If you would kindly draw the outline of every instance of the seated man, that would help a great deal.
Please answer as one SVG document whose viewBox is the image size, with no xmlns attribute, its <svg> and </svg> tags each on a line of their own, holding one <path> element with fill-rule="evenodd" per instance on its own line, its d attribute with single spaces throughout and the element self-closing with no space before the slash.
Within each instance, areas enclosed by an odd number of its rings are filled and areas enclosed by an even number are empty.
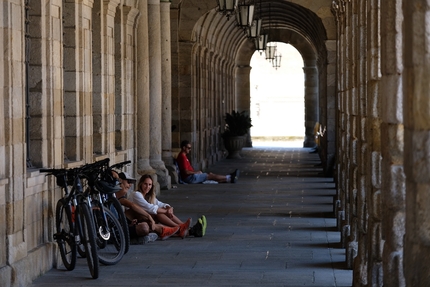
<svg viewBox="0 0 430 287">
<path fill-rule="evenodd" d="M 184 182 L 192 184 L 193 183 L 201 183 L 207 180 L 211 180 L 215 181 L 219 183 L 236 183 L 238 179 L 239 175 L 239 171 L 237 168 L 233 173 L 226 175 L 219 175 L 211 173 L 204 173 L 201 171 L 195 171 L 188 160 L 187 156 L 190 152 L 191 148 L 191 143 L 187 140 L 181 141 L 181 150 L 178 155 L 176 159 L 180 171 L 180 175 L 179 175 Z"/>
</svg>

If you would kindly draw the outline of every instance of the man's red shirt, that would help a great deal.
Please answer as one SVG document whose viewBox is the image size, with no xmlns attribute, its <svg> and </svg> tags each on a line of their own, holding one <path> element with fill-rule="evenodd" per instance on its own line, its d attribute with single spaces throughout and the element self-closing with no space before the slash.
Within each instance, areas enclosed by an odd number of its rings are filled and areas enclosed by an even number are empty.
<svg viewBox="0 0 430 287">
<path fill-rule="evenodd" d="M 188 177 L 189 175 L 185 172 L 188 171 L 194 171 L 194 170 L 189 161 L 185 153 L 181 151 L 178 155 L 176 160 L 178 164 L 181 175 L 181 178 L 184 179 Z"/>
</svg>

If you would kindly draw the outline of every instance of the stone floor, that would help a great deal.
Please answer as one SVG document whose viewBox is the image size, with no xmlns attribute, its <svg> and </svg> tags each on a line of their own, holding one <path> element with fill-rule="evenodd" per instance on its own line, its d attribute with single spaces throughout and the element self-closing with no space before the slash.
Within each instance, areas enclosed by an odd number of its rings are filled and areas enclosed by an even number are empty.
<svg viewBox="0 0 430 287">
<path fill-rule="evenodd" d="M 212 173 L 228 174 L 238 167 L 242 172 L 237 184 L 212 184 L 180 185 L 173 189 L 161 193 L 160 200 L 170 203 L 178 216 L 184 220 L 192 216 L 194 223 L 202 213 L 207 217 L 208 225 L 206 236 L 199 238 L 189 237 L 185 239 L 176 238 L 139 245 L 133 245 L 120 263 L 114 266 L 101 266 L 99 279 L 92 280 L 84 259 L 78 259 L 76 270 L 53 269 L 33 282 L 32 287 L 125 286 L 326 286 L 352 286 L 352 271 L 345 268 L 345 249 L 340 248 L 340 237 L 333 214 L 333 197 L 335 193 L 333 179 L 322 177 L 317 154 L 309 154 L 309 148 L 285 148 L 261 146 L 243 149 L 243 159 L 223 160 L 211 168 Z"/>
</svg>

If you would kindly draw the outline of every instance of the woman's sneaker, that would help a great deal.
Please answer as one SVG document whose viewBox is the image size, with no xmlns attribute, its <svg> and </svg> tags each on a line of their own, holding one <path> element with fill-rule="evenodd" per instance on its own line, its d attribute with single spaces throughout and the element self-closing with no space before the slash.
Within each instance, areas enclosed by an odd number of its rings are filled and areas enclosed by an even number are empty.
<svg viewBox="0 0 430 287">
<path fill-rule="evenodd" d="M 161 240 L 165 240 L 175 234 L 179 231 L 179 227 L 168 227 L 164 226 L 163 228 L 162 226 L 162 232 L 160 236 Z"/>
<path fill-rule="evenodd" d="M 179 231 L 179 236 L 183 239 L 187 236 L 189 232 L 189 228 L 191 224 L 192 219 L 190 217 L 185 223 L 181 224 L 179 228 L 180 228 Z"/>
<path fill-rule="evenodd" d="M 192 236 L 197 237 L 201 237 L 203 236 L 202 232 L 203 226 L 202 227 L 202 222 L 201 218 L 199 218 L 197 223 L 192 227 L 189 230 L 189 235 Z"/>
<path fill-rule="evenodd" d="M 206 218 L 203 214 L 200 219 L 201 219 L 202 225 L 202 236 L 204 236 L 206 231 L 207 225 L 207 223 Z"/>
</svg>

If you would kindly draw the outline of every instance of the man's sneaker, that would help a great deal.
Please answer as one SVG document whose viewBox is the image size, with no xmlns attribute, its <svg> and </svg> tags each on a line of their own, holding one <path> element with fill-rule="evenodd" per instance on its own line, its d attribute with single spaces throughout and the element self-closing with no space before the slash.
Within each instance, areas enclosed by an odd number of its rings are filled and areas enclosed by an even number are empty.
<svg viewBox="0 0 430 287">
<path fill-rule="evenodd" d="M 144 236 L 144 241 L 145 245 L 147 243 L 156 241 L 158 239 L 158 235 L 155 233 L 149 233 L 148 235 Z"/>
<path fill-rule="evenodd" d="M 197 223 L 191 228 L 190 227 L 189 234 L 191 236 L 198 237 L 202 237 L 203 235 L 203 229 L 202 220 L 203 219 L 199 218 Z"/>
<path fill-rule="evenodd" d="M 163 228 L 162 226 L 162 232 L 160 236 L 161 238 L 161 240 L 165 240 L 171 236 L 175 234 L 179 231 L 179 227 L 168 227 L 164 226 Z"/>
<path fill-rule="evenodd" d="M 206 231 L 207 225 L 207 223 L 206 218 L 203 214 L 200 219 L 201 219 L 202 223 L 202 236 L 204 236 Z"/>
<path fill-rule="evenodd" d="M 179 230 L 179 236 L 183 239 L 187 236 L 189 232 L 189 228 L 192 220 L 190 217 L 186 222 L 180 225 Z"/>
<path fill-rule="evenodd" d="M 231 183 L 236 183 L 239 177 L 240 172 L 237 168 L 232 174 L 231 172 Z"/>
</svg>

